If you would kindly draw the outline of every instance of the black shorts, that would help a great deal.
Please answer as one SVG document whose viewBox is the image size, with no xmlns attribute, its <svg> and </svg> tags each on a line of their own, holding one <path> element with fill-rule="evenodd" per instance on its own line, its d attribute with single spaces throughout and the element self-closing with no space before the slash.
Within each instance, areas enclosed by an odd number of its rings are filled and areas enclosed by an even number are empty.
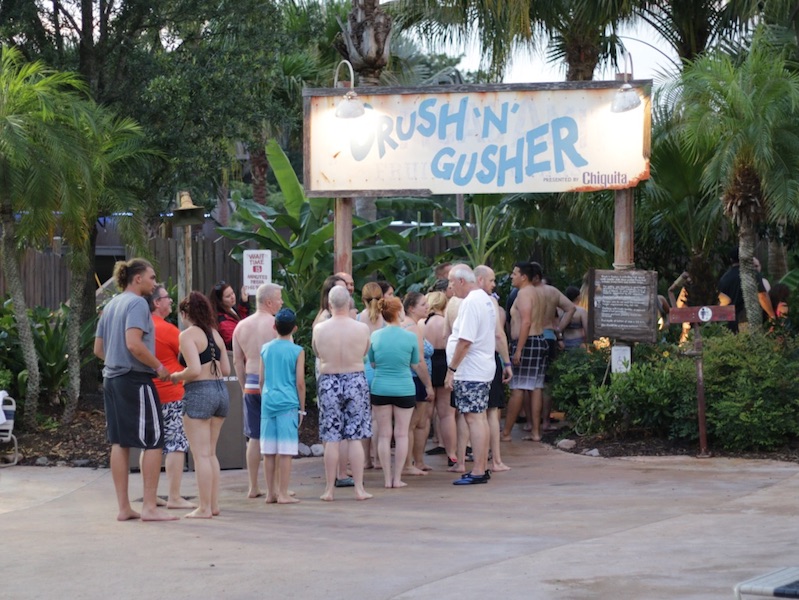
<svg viewBox="0 0 799 600">
<path fill-rule="evenodd" d="M 164 432 L 162 408 L 150 374 L 131 371 L 124 375 L 105 379 L 103 385 L 107 427 L 107 435 L 109 443 L 126 448 L 161 449 L 164 445 Z"/>
<path fill-rule="evenodd" d="M 488 408 L 497 408 L 501 409 L 505 407 L 505 386 L 502 381 L 504 366 L 501 358 L 499 354 L 495 352 L 495 360 L 496 366 L 495 375 L 489 391 Z"/>
<path fill-rule="evenodd" d="M 435 349 L 431 358 L 432 369 L 431 374 L 432 387 L 443 387 L 447 371 L 446 349 Z"/>
<path fill-rule="evenodd" d="M 415 395 L 409 396 L 387 396 L 371 394 L 371 404 L 377 406 L 393 405 L 399 408 L 415 408 L 416 402 L 417 400 Z"/>
<path fill-rule="evenodd" d="M 416 402 L 427 402 L 426 397 L 427 397 L 427 393 L 424 385 L 418 377 L 413 377 L 414 382 L 416 390 Z"/>
</svg>

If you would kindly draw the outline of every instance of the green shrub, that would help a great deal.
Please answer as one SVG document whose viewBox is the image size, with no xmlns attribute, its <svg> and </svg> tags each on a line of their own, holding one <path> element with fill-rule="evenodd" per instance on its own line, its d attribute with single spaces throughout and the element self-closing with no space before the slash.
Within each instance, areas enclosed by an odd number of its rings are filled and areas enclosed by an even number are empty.
<svg viewBox="0 0 799 600">
<path fill-rule="evenodd" d="M 10 393 L 11 388 L 11 384 L 14 378 L 12 372 L 6 369 L 0 368 L 0 390 L 4 390 Z"/>
<path fill-rule="evenodd" d="M 580 401 L 590 396 L 592 386 L 597 386 L 601 384 L 607 375 L 609 369 L 610 349 L 594 350 L 577 349 L 572 351 L 562 352 L 550 367 L 549 372 L 553 382 L 551 391 L 554 405 L 560 410 L 566 412 L 569 417 L 578 406 Z"/>
<path fill-rule="evenodd" d="M 679 408 L 682 414 L 695 396 L 695 381 L 693 377 L 691 361 L 670 354 L 662 357 L 660 361 L 639 361 L 632 364 L 629 372 L 614 374 L 609 384 L 602 386 L 592 385 L 590 395 L 582 399 L 573 414 L 574 427 L 577 432 L 583 434 L 603 434 L 621 436 L 632 430 L 643 431 L 654 435 L 667 436 L 674 434 L 675 408 Z"/>
<path fill-rule="evenodd" d="M 769 449 L 782 445 L 799 433 L 799 371 L 796 366 L 798 348 L 795 338 L 787 337 L 776 338 L 760 334 L 742 333 L 738 335 L 727 335 L 708 339 L 705 344 L 704 365 L 708 428 L 716 444 L 725 449 L 736 450 Z"/>
</svg>

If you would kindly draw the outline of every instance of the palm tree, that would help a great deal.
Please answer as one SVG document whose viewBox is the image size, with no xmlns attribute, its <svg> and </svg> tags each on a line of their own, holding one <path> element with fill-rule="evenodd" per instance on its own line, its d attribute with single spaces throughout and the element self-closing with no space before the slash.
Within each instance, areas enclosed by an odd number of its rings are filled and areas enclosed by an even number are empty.
<svg viewBox="0 0 799 600">
<path fill-rule="evenodd" d="M 40 381 L 37 357 L 19 270 L 20 251 L 33 240 L 42 239 L 52 222 L 53 213 L 76 179 L 75 174 L 88 171 L 88 165 L 74 117 L 85 103 L 76 93 L 84 89 L 78 75 L 49 70 L 41 63 L 24 63 L 18 50 L 2 47 L 0 59 L 0 258 L 9 287 L 27 374 L 24 413 L 25 427 L 32 431 L 35 427 Z"/>
<path fill-rule="evenodd" d="M 81 329 L 84 323 L 81 317 L 87 282 L 85 277 L 80 276 L 89 266 L 93 249 L 91 232 L 98 214 L 129 213 L 120 220 L 120 231 L 127 244 L 140 249 L 144 247 L 142 214 L 137 208 L 141 204 L 126 182 L 130 180 L 127 171 L 130 167 L 141 164 L 154 154 L 144 146 L 144 135 L 140 126 L 128 118 L 118 118 L 110 110 L 91 104 L 79 123 L 84 136 L 85 152 L 91 163 L 91 170 L 80 173 L 73 192 L 61 202 L 60 209 L 62 230 L 69 243 L 68 265 L 72 274 L 70 288 L 70 310 L 67 322 L 68 372 L 69 380 L 62 421 L 69 424 L 75 416 L 81 387 Z"/>
<path fill-rule="evenodd" d="M 679 125 L 690 156 L 696 160 L 709 155 L 710 159 L 703 169 L 701 181 L 710 192 L 721 198 L 724 212 L 738 229 L 742 289 L 748 321 L 755 330 L 761 325 L 761 312 L 758 302 L 753 260 L 757 224 L 762 218 L 795 221 L 799 216 L 799 163 L 799 133 L 796 116 L 799 105 L 799 78 L 787 69 L 784 54 L 768 43 L 763 28 L 759 27 L 754 33 L 748 53 L 739 58 L 718 51 L 688 62 L 679 85 L 680 96 L 678 108 L 681 118 Z"/>
</svg>

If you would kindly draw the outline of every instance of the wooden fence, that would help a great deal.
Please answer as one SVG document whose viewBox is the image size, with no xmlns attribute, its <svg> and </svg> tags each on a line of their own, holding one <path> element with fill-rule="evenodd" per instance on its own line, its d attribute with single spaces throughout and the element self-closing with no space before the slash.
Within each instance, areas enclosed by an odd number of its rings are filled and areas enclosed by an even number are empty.
<svg viewBox="0 0 799 600">
<path fill-rule="evenodd" d="M 23 257 L 20 269 L 26 302 L 29 307 L 42 306 L 54 310 L 69 299 L 70 274 L 65 257 L 55 253 L 27 250 Z M 229 256 L 236 243 L 223 237 L 214 240 L 201 238 L 193 241 L 193 288 L 207 293 L 218 280 L 225 280 L 238 291 L 242 283 L 242 267 Z M 177 240 L 157 238 L 149 242 L 149 252 L 154 264 L 159 281 L 177 284 L 177 271 L 178 261 L 183 259 L 178 253 Z M 5 298 L 7 294 L 7 285 L 5 275 L 0 271 L 0 298 Z M 96 274 L 102 284 L 112 276 L 110 271 Z"/>
<path fill-rule="evenodd" d="M 43 252 L 28 250 L 23 257 L 20 273 L 28 306 L 42 306 L 54 310 L 69 299 L 70 275 L 65 257 L 51 251 Z M 226 281 L 238 292 L 243 282 L 242 266 L 229 256 L 236 245 L 235 241 L 222 237 L 207 238 L 201 235 L 192 241 L 193 288 L 207 294 L 220 279 Z M 178 262 L 185 260 L 179 252 L 177 239 L 155 238 L 149 241 L 149 253 L 152 258 L 159 281 L 176 285 L 178 280 Z M 430 257 L 450 247 L 452 240 L 436 236 L 432 238 L 411 243 L 409 250 Z M 103 284 L 110 278 L 113 262 L 107 261 L 104 268 L 99 260 L 97 278 Z M 0 299 L 8 295 L 4 274 L 0 271 Z M 128 251 L 126 258 L 131 258 Z M 403 228 L 393 228 L 399 231 Z"/>
<path fill-rule="evenodd" d="M 33 250 L 27 250 L 22 259 L 20 267 L 20 276 L 23 284 L 25 298 L 28 306 L 43 306 L 54 310 L 67 300 L 69 295 L 70 275 L 65 257 L 51 252 L 41 252 Z M 0 298 L 5 298 L 7 294 L 7 286 L 5 273 L 0 270 Z"/>
</svg>

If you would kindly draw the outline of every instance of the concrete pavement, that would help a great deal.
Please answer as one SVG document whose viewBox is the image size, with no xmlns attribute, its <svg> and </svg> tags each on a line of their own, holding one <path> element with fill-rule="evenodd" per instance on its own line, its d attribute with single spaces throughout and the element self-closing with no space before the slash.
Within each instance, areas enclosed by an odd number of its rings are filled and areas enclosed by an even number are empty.
<svg viewBox="0 0 799 600">
<path fill-rule="evenodd" d="M 381 471 L 367 472 L 367 488 L 376 497 L 366 502 L 353 501 L 351 488 L 339 489 L 334 504 L 319 501 L 324 477 L 321 459 L 295 460 L 291 486 L 303 502 L 283 507 L 246 499 L 246 472 L 222 472 L 222 515 L 210 521 L 184 520 L 166 523 L 116 522 L 113 486 L 109 470 L 23 467 L 0 469 L 0 598 L 165 598 L 428 599 L 514 598 L 537 599 L 731 599 L 735 583 L 783 566 L 799 566 L 797 499 L 799 495 L 799 464 L 719 458 L 701 460 L 684 457 L 608 459 L 567 454 L 536 443 L 518 441 L 503 445 L 503 458 L 514 470 L 495 474 L 488 485 L 454 487 L 443 456 L 429 457 L 436 470 L 425 477 L 407 478 L 407 489 L 383 490 Z M 194 473 L 184 474 L 184 494 L 195 495 Z M 141 498 L 140 476 L 131 474 L 131 498 Z"/>
</svg>

